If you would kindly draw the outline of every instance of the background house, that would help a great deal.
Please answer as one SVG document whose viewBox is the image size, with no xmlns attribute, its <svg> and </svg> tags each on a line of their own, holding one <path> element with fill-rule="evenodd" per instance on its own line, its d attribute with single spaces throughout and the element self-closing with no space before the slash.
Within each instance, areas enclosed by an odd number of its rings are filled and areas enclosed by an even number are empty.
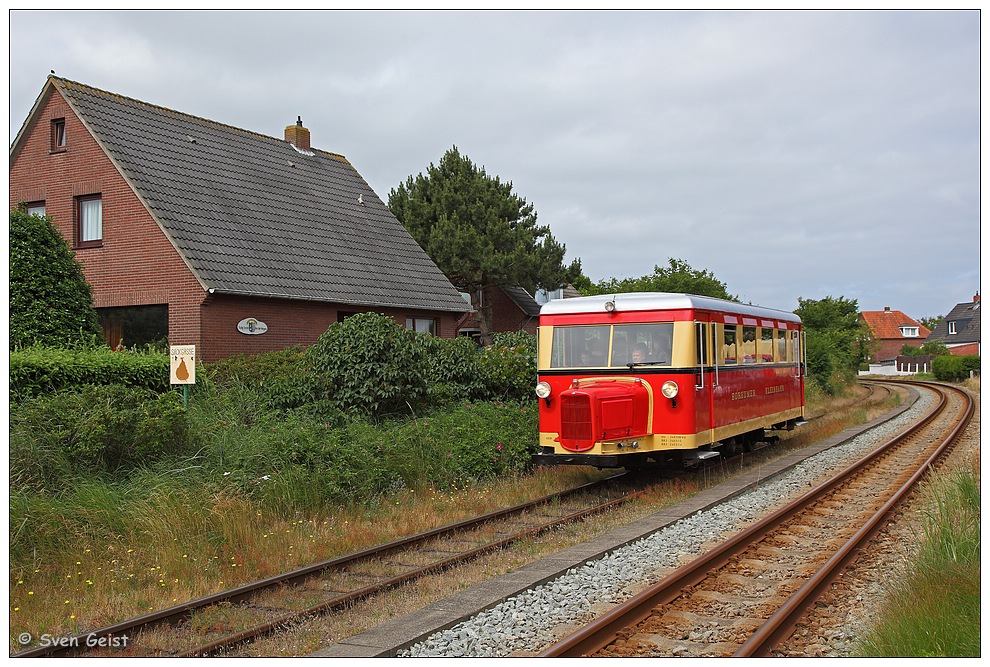
<svg viewBox="0 0 990 667">
<path fill-rule="evenodd" d="M 482 304 L 490 303 L 492 307 L 492 317 L 493 333 L 502 332 L 525 331 L 536 336 L 539 323 L 540 306 L 536 301 L 524 288 L 516 286 L 504 286 L 485 289 L 482 298 Z M 458 335 L 469 336 L 481 343 L 481 331 L 476 312 L 465 314 L 458 324 Z"/>
<path fill-rule="evenodd" d="M 892 363 L 900 353 L 901 349 L 906 345 L 920 348 L 929 334 L 931 330 L 901 312 L 887 307 L 882 311 L 864 311 L 860 313 L 859 319 L 867 324 L 870 330 L 872 339 L 880 344 L 870 355 L 868 361 L 879 363 Z"/>
<path fill-rule="evenodd" d="M 239 353 L 251 354 L 312 342 L 332 323 L 357 312 L 376 311 L 392 317 L 402 325 L 446 337 L 456 336 L 458 322 L 470 307 L 344 156 L 312 148 L 309 131 L 299 120 L 285 128 L 283 139 L 265 136 L 50 76 L 10 149 L 10 206 L 26 205 L 30 211 L 50 215 L 83 266 L 109 344 L 134 345 L 165 336 L 171 344 L 195 344 L 200 360 L 211 361 Z"/>
<path fill-rule="evenodd" d="M 943 342 L 952 354 L 959 355 L 980 355 L 980 296 L 978 292 L 970 302 L 956 304 L 928 336 L 926 340 L 938 340 Z"/>
</svg>

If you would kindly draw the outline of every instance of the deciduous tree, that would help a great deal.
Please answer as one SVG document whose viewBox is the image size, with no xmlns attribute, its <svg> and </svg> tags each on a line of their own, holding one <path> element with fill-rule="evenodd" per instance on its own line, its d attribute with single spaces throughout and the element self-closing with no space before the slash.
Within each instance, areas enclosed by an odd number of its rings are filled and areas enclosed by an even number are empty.
<svg viewBox="0 0 990 667">
<path fill-rule="evenodd" d="M 726 285 L 715 277 L 713 273 L 707 270 L 696 270 L 683 260 L 668 257 L 668 266 L 664 267 L 655 264 L 653 273 L 638 278 L 610 279 L 600 281 L 590 287 L 586 284 L 581 292 L 587 295 L 632 292 L 658 292 L 685 293 L 737 301 L 737 297 L 729 294 Z"/>
</svg>

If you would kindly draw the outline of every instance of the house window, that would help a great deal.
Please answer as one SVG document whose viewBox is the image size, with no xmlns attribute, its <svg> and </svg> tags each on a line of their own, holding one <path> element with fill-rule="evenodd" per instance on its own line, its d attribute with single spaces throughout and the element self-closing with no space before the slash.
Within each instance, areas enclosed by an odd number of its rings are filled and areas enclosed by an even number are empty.
<svg viewBox="0 0 990 667">
<path fill-rule="evenodd" d="M 102 244 L 102 195 L 93 195 L 77 198 L 77 220 L 78 224 L 77 231 L 78 246 L 82 247 L 93 246 L 98 246 Z"/>
<path fill-rule="evenodd" d="M 905 337 L 915 338 L 919 336 L 919 331 L 918 327 L 902 326 L 900 329 L 902 336 Z"/>
<path fill-rule="evenodd" d="M 958 333 L 957 332 L 956 321 L 949 321 L 948 324 L 948 332 L 950 335 L 954 335 Z"/>
<path fill-rule="evenodd" d="M 119 347 L 128 348 L 150 346 L 156 350 L 168 350 L 168 305 L 151 305 L 149 306 L 125 307 L 98 309 L 98 313 L 106 342 L 113 350 Z"/>
<path fill-rule="evenodd" d="M 419 332 L 424 332 L 436 335 L 436 319 L 420 318 L 406 318 L 406 328 Z"/>
<path fill-rule="evenodd" d="M 66 137 L 65 118 L 60 119 L 52 120 L 51 150 L 54 152 L 66 150 Z"/>
<path fill-rule="evenodd" d="M 36 215 L 41 217 L 46 215 L 46 210 L 45 201 L 39 202 L 32 202 L 25 205 L 26 211 L 28 215 Z"/>
</svg>

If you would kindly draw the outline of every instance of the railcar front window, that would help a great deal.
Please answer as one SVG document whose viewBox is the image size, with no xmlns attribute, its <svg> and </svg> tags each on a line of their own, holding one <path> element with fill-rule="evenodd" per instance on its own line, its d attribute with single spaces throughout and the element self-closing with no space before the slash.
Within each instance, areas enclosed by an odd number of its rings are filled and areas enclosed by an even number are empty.
<svg viewBox="0 0 990 667">
<path fill-rule="evenodd" d="M 554 327 L 551 354 L 551 368 L 586 367 L 605 367 L 607 362 L 609 345 L 609 325 Z"/>
<path fill-rule="evenodd" d="M 667 366 L 671 365 L 673 323 L 653 323 L 645 324 L 616 325 L 613 329 L 611 367 L 627 367 L 631 364 L 635 366 Z"/>
<path fill-rule="evenodd" d="M 673 349 L 673 323 L 651 323 L 647 324 L 573 326 L 557 326 L 553 331 L 550 368 L 627 368 L 631 363 L 635 366 L 670 366 Z"/>
</svg>

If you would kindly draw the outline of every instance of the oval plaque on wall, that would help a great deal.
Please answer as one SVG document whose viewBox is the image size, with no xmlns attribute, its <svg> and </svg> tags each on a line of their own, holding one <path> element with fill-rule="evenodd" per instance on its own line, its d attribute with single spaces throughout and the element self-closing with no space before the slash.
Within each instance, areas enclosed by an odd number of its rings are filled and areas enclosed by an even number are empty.
<svg viewBox="0 0 990 667">
<path fill-rule="evenodd" d="M 252 335 L 257 335 L 264 334 L 268 328 L 266 324 L 254 318 L 247 318 L 240 321 L 237 325 L 237 330 L 243 334 Z"/>
</svg>

